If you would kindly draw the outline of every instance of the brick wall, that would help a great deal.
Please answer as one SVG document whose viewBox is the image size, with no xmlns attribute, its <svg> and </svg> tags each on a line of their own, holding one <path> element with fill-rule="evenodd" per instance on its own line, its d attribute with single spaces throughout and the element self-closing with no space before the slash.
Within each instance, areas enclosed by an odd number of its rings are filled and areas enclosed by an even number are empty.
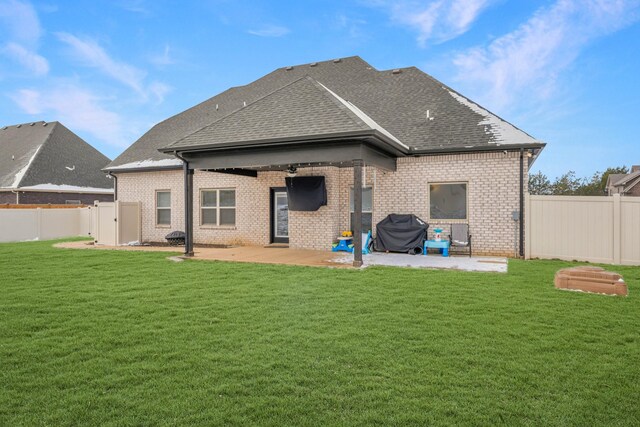
<svg viewBox="0 0 640 427">
<path fill-rule="evenodd" d="M 270 244 L 270 188 L 275 187 L 285 187 L 286 172 L 260 172 L 257 178 L 211 172 L 196 171 L 194 175 L 194 238 L 196 243 L 212 244 L 263 245 Z M 120 201 L 142 201 L 142 231 L 143 241 L 162 242 L 166 234 L 173 230 L 184 230 L 184 214 L 183 175 L 182 171 L 167 171 L 163 172 L 127 173 L 118 175 L 118 197 Z M 327 249 L 338 232 L 338 215 L 334 212 L 338 202 L 337 183 L 336 178 L 339 174 L 337 168 L 306 168 L 299 171 L 299 176 L 312 175 L 325 175 L 328 193 L 328 205 L 314 212 L 289 212 L 290 247 L 297 248 Z M 200 196 L 200 189 L 236 189 L 236 227 L 218 227 L 201 225 Z M 171 226 L 157 226 L 155 219 L 155 194 L 157 190 L 171 190 Z"/>
<path fill-rule="evenodd" d="M 369 167 L 364 167 L 364 182 L 373 188 L 373 224 L 377 223 L 390 213 L 413 213 L 429 223 L 432 231 L 437 225 L 448 230 L 451 221 L 441 222 L 429 219 L 429 183 L 467 182 L 469 221 L 473 239 L 473 253 L 512 256 L 516 247 L 517 223 L 512 220 L 511 212 L 519 208 L 519 153 L 487 153 L 447 155 L 398 159 L 397 172 L 388 172 Z M 285 172 L 259 172 L 258 178 L 208 172 L 196 171 L 194 178 L 194 236 L 196 243 L 225 244 L 266 245 L 270 240 L 270 187 L 284 187 Z M 124 173 L 118 175 L 118 196 L 121 201 L 142 201 L 143 240 L 161 242 L 170 230 L 184 230 L 183 177 L 181 170 L 164 172 Z M 290 247 L 327 250 L 339 232 L 350 228 L 349 196 L 353 183 L 353 172 L 351 168 L 322 167 L 318 168 L 299 168 L 299 175 L 325 175 L 329 203 L 315 212 L 289 212 Z M 199 193 L 202 188 L 236 188 L 236 227 L 206 227 L 200 225 Z M 172 224 L 168 227 L 158 227 L 155 223 L 155 190 L 171 190 Z"/>
</svg>

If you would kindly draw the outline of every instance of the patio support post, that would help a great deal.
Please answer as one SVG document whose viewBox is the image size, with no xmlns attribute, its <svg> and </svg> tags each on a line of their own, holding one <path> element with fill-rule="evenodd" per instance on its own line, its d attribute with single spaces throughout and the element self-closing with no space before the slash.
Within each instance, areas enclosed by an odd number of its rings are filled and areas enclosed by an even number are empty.
<svg viewBox="0 0 640 427">
<path fill-rule="evenodd" d="M 519 211 L 519 255 L 522 259 L 525 255 L 524 250 L 524 190 L 524 150 L 522 147 L 520 150 L 520 166 L 520 178 Z"/>
<path fill-rule="evenodd" d="M 183 160 L 184 184 L 184 210 L 185 222 L 184 220 L 185 228 L 185 245 L 184 256 L 194 256 L 193 247 L 193 174 L 193 170 L 189 168 L 189 163 Z"/>
<path fill-rule="evenodd" d="M 353 240 L 354 248 L 353 252 L 354 256 L 353 265 L 355 267 L 359 267 L 363 265 L 362 254 L 362 172 L 363 160 L 359 159 L 353 161 L 354 183 L 354 220 L 352 225 L 353 229 Z"/>
</svg>

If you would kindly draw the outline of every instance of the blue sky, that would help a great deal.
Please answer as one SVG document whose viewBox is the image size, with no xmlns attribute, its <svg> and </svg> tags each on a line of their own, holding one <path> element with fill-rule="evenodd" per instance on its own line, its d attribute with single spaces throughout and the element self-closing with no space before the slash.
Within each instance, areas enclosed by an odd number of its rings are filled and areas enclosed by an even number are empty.
<svg viewBox="0 0 640 427">
<path fill-rule="evenodd" d="M 170 2 L 161 0 L 55 1 L 0 0 L 0 97 L 1 125 L 41 120 L 60 121 L 112 159 L 153 125 L 230 87 L 246 84 L 279 67 L 354 55 L 359 55 L 379 70 L 415 65 L 549 145 L 533 168 L 553 177 L 573 169 L 581 177 L 610 166 L 640 164 L 640 0 L 439 0 L 423 1 L 401 0 L 283 1 L 225 0 Z"/>
</svg>

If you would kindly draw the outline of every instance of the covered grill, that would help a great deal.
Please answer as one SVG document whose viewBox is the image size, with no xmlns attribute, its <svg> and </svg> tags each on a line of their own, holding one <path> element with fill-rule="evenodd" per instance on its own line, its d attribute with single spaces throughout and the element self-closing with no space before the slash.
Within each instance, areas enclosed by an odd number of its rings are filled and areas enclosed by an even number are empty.
<svg viewBox="0 0 640 427">
<path fill-rule="evenodd" d="M 422 252 L 423 244 L 427 234 L 428 224 L 416 216 L 411 214 L 390 214 L 376 225 L 376 237 L 374 247 L 376 251 L 381 251 L 400 252 L 416 254 Z"/>
</svg>

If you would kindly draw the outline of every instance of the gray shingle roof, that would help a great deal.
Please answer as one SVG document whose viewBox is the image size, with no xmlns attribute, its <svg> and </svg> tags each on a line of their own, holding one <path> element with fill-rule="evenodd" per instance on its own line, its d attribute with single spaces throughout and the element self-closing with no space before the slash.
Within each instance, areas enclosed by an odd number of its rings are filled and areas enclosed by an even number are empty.
<svg viewBox="0 0 640 427">
<path fill-rule="evenodd" d="M 639 177 L 640 177 L 640 171 L 637 171 L 632 173 L 626 174 L 614 174 L 612 180 L 614 186 L 618 186 L 625 185 L 631 181 Z"/>
<path fill-rule="evenodd" d="M 0 188 L 9 189 L 48 185 L 113 189 L 113 180 L 106 177 L 101 170 L 110 160 L 64 126 L 58 122 L 40 122 L 0 127 Z"/>
<path fill-rule="evenodd" d="M 224 142 L 242 142 L 263 139 L 267 136 L 325 134 L 340 128 L 356 127 L 357 121 L 349 124 L 350 111 L 339 113 L 340 107 L 320 89 L 325 87 L 360 110 L 403 143 L 419 151 L 490 147 L 499 144 L 541 144 L 537 140 L 464 97 L 415 67 L 392 71 L 378 71 L 357 56 L 335 61 L 327 61 L 278 69 L 247 85 L 230 89 L 186 111 L 157 124 L 110 164 L 107 168 L 122 167 L 133 167 L 143 161 L 146 166 L 171 164 L 173 157 L 156 151 L 169 146 L 182 147 L 197 145 L 208 145 Z"/>
<path fill-rule="evenodd" d="M 241 109 L 236 111 L 171 145 L 171 147 L 178 148 L 186 146 L 229 143 L 295 137 L 322 135 L 371 129 L 356 115 L 344 105 L 319 83 L 307 76 L 293 82 Z"/>
</svg>

